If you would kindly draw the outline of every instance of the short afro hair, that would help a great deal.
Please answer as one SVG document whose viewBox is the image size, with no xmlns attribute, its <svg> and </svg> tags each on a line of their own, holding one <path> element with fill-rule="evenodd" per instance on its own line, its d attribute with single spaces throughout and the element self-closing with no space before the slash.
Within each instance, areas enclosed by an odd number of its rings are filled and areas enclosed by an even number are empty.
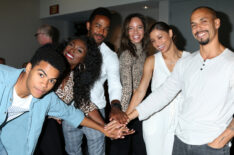
<svg viewBox="0 0 234 155">
<path fill-rule="evenodd" d="M 31 59 L 30 62 L 32 64 L 32 68 L 36 65 L 38 65 L 41 61 L 45 61 L 47 62 L 59 71 L 59 72 L 61 76 L 64 72 L 66 68 L 66 61 L 63 55 L 57 52 L 56 50 L 56 46 L 55 46 L 51 44 L 47 44 L 43 46 L 37 49 L 37 50 Z"/>
<path fill-rule="evenodd" d="M 93 11 L 91 15 L 90 14 L 89 22 L 92 23 L 92 22 L 97 15 L 101 15 L 107 17 L 111 22 L 111 13 L 108 9 L 103 7 L 98 7 L 100 8 L 97 8 Z"/>
</svg>

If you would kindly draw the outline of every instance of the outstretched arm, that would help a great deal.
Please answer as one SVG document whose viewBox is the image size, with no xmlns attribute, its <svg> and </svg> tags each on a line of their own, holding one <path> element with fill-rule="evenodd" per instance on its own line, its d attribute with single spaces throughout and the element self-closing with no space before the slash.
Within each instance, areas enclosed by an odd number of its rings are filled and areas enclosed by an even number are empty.
<svg viewBox="0 0 234 155">
<path fill-rule="evenodd" d="M 154 55 L 149 57 L 148 57 L 145 62 L 144 67 L 142 78 L 140 83 L 139 86 L 134 93 L 134 94 L 131 100 L 127 110 L 126 113 L 129 114 L 134 110 L 136 106 L 140 104 L 140 103 L 143 99 L 145 95 L 149 85 L 150 81 L 152 77 L 154 66 Z"/>
<path fill-rule="evenodd" d="M 208 143 L 209 146 L 213 148 L 218 148 L 216 149 L 223 148 L 234 136 L 234 117 L 231 122 L 224 132 L 214 140 L 210 143 Z"/>
<path fill-rule="evenodd" d="M 125 135 L 128 135 L 133 133 L 133 131 L 129 130 L 124 126 L 119 126 L 119 128 L 115 128 L 110 130 L 104 130 L 104 126 L 99 124 L 98 124 L 92 120 L 86 117 L 85 117 L 81 123 L 81 124 L 79 125 L 84 126 L 95 129 L 95 130 L 99 130 L 101 132 L 106 136 L 113 139 L 124 138 Z"/>
<path fill-rule="evenodd" d="M 112 121 L 105 126 L 105 129 L 111 131 L 113 129 L 119 128 L 124 125 L 122 123 L 121 125 L 118 121 L 114 120 Z M 128 122 L 129 122 L 137 117 L 138 117 L 139 114 L 138 113 L 136 109 L 135 109 L 129 114 L 128 115 Z"/>
<path fill-rule="evenodd" d="M 95 109 L 93 110 L 88 113 L 88 117 L 90 118 L 97 123 L 104 126 L 105 123 L 103 119 L 98 110 L 99 109 Z"/>
<path fill-rule="evenodd" d="M 112 91 L 110 90 L 117 91 L 113 89 L 111 89 L 112 86 L 110 82 L 112 81 L 114 73 L 116 74 L 116 77 L 118 74 L 118 80 L 119 82 L 121 78 L 122 86 L 122 97 L 120 93 L 121 102 L 120 103 L 120 99 L 110 97 L 111 102 L 110 121 L 115 120 L 123 124 L 127 123 L 127 116 L 123 111 L 127 110 L 125 109 L 126 106 L 129 102 L 131 95 L 132 90 L 132 85 L 131 69 L 132 59 L 128 53 L 129 52 L 124 52 L 120 57 L 120 65 L 118 62 L 118 66 L 114 67 L 115 66 L 111 65 L 110 75 L 108 75 L 108 87 L 109 93 L 110 95 Z M 115 82 L 117 79 L 117 78 L 116 78 Z M 115 84 L 114 82 L 113 85 Z"/>
</svg>

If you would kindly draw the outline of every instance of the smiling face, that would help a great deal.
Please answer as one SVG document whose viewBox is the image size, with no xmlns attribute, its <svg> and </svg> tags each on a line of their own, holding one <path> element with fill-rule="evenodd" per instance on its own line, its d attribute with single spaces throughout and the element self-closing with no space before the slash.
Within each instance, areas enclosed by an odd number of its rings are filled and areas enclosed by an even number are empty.
<svg viewBox="0 0 234 155">
<path fill-rule="evenodd" d="M 85 43 L 81 40 L 77 39 L 78 40 L 72 40 L 66 47 L 63 53 L 69 63 L 71 67 L 71 69 L 74 69 L 78 64 L 82 62 L 85 56 L 87 51 L 87 47 Z"/>
<path fill-rule="evenodd" d="M 130 41 L 134 44 L 138 43 L 142 43 L 141 42 L 144 36 L 144 26 L 140 18 L 136 17 L 133 17 L 130 22 L 128 26 L 128 33 Z"/>
<path fill-rule="evenodd" d="M 205 45 L 212 41 L 213 41 L 214 37 L 218 39 L 218 29 L 220 26 L 220 20 L 213 15 L 210 10 L 209 10 L 205 8 L 200 8 L 192 13 L 190 20 L 191 22 L 191 27 L 194 38 L 202 45 Z"/>
<path fill-rule="evenodd" d="M 44 61 L 40 61 L 39 64 L 35 65 L 32 69 L 32 67 L 31 63 L 28 63 L 27 67 L 26 65 L 26 73 L 27 77 L 26 84 L 26 92 L 36 98 L 40 98 L 52 89 L 56 82 L 59 75 L 59 70 L 50 65 L 48 62 Z"/>
<path fill-rule="evenodd" d="M 101 15 L 96 15 L 94 19 L 91 23 L 89 22 L 87 22 L 87 28 L 89 32 L 89 36 L 93 38 L 94 38 L 95 42 L 99 45 L 102 43 L 107 36 L 109 31 L 110 25 L 110 21 L 108 17 Z"/>
<path fill-rule="evenodd" d="M 150 36 L 150 40 L 153 46 L 159 51 L 163 53 L 167 52 L 170 48 L 170 47 L 173 42 L 172 37 L 173 35 L 172 30 L 169 30 L 169 33 L 165 31 L 156 29 L 155 28 L 152 32 L 151 30 Z"/>
</svg>

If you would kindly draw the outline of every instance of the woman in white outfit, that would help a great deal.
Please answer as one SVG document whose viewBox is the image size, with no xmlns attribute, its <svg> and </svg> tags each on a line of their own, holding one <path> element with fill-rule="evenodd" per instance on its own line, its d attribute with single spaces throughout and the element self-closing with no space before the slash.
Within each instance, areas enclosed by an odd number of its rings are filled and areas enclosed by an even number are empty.
<svg viewBox="0 0 234 155">
<path fill-rule="evenodd" d="M 135 92 L 132 98 L 129 106 L 127 110 L 127 114 L 131 113 L 136 106 L 142 101 L 145 95 L 151 79 L 152 77 L 151 86 L 151 90 L 153 91 L 157 88 L 164 83 L 167 78 L 171 73 L 176 63 L 179 59 L 184 57 L 190 53 L 182 51 L 177 48 L 174 42 L 175 37 L 173 32 L 169 25 L 163 22 L 156 22 L 150 29 L 150 40 L 152 44 L 159 52 L 147 58 L 144 67 L 143 75 L 139 86 Z M 165 108 L 149 117 L 148 119 L 143 121 L 143 134 L 144 140 L 146 145 L 147 155 L 171 155 L 173 146 L 174 138 L 174 130 L 177 123 L 177 113 L 179 109 L 179 104 L 182 99 L 180 93 L 171 101 L 174 104 L 168 104 Z M 157 104 L 157 101 L 154 102 Z"/>
</svg>

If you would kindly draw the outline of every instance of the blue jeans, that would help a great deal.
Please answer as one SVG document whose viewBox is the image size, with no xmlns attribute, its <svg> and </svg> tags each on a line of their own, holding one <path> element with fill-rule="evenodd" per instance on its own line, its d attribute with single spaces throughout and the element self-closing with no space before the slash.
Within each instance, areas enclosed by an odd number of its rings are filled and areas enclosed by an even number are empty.
<svg viewBox="0 0 234 155">
<path fill-rule="evenodd" d="M 82 151 L 81 147 L 83 135 L 85 135 L 87 139 L 87 142 L 89 155 L 105 155 L 105 135 L 102 133 L 96 130 L 90 128 L 84 127 L 75 128 L 70 125 L 65 121 L 64 120 L 62 124 L 63 128 L 63 132 L 65 141 L 65 148 L 66 152 L 70 155 L 82 155 Z M 104 109 L 101 109 L 100 111 L 103 116 L 104 114 Z"/>
<path fill-rule="evenodd" d="M 230 155 L 230 147 L 227 145 L 226 144 L 223 148 L 219 149 L 212 148 L 206 144 L 202 145 L 190 145 L 186 144 L 180 140 L 176 135 L 175 137 L 173 149 L 173 155 Z"/>
</svg>

